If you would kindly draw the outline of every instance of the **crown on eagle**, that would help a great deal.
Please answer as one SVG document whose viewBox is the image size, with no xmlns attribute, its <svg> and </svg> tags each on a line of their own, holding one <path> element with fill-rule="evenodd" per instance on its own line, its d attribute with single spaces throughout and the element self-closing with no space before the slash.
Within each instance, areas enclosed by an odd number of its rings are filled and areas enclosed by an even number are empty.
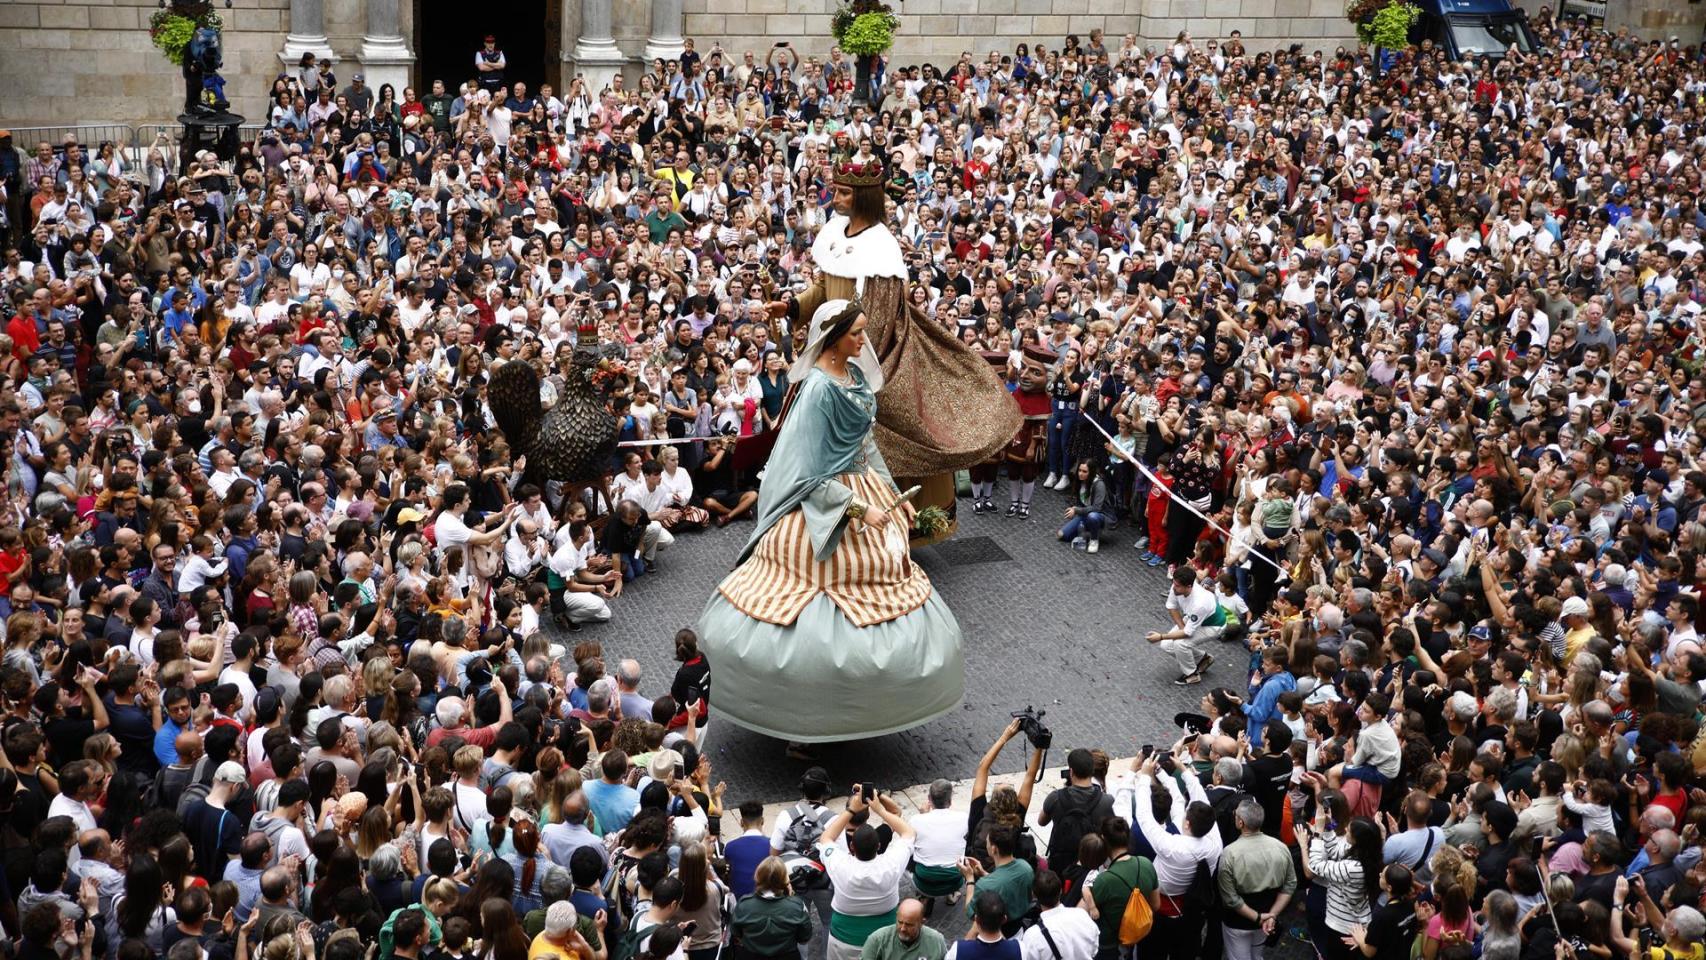
<svg viewBox="0 0 1706 960">
<path fill-rule="evenodd" d="M 851 187 L 862 187 L 881 186 L 884 181 L 884 167 L 880 160 L 874 158 L 866 160 L 844 159 L 834 164 L 834 183 Z"/>
</svg>

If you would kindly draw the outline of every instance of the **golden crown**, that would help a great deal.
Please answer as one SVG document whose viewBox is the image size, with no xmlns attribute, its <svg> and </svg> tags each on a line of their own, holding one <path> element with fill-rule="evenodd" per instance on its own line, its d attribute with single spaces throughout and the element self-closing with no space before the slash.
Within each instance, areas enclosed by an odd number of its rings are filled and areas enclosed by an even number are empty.
<svg viewBox="0 0 1706 960">
<path fill-rule="evenodd" d="M 837 162 L 834 167 L 834 182 L 840 185 L 854 187 L 882 186 L 884 180 L 884 168 L 881 160 L 871 159 L 862 161 L 849 159 Z"/>
</svg>

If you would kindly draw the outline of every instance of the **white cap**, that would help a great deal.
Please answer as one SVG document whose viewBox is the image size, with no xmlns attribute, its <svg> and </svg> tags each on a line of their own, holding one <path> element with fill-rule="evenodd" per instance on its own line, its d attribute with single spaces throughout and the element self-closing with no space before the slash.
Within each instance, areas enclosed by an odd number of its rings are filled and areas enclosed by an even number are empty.
<svg viewBox="0 0 1706 960">
<path fill-rule="evenodd" d="M 1563 600 L 1560 617 L 1579 616 L 1587 616 L 1590 609 L 1588 603 L 1582 597 L 1572 596 Z"/>
<path fill-rule="evenodd" d="M 234 761 L 225 761 L 217 768 L 214 777 L 215 784 L 221 782 L 239 784 L 246 782 L 247 777 L 241 764 Z"/>
</svg>

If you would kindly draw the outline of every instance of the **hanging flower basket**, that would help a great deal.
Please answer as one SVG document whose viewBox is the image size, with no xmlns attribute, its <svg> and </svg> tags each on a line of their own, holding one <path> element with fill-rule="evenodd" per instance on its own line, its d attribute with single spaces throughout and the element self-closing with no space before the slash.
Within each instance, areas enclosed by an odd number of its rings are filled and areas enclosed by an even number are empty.
<svg viewBox="0 0 1706 960">
<path fill-rule="evenodd" d="M 161 9 L 152 14 L 149 21 L 149 38 L 173 65 L 182 66 L 186 51 L 198 28 L 206 27 L 217 31 L 222 29 L 222 22 L 218 14 L 209 9 L 198 16 L 185 16 L 171 9 Z"/>
<path fill-rule="evenodd" d="M 832 16 L 831 31 L 841 49 L 853 57 L 876 56 L 886 52 L 892 47 L 900 23 L 889 5 L 878 0 L 854 0 L 837 8 Z"/>
<path fill-rule="evenodd" d="M 1355 25 L 1360 41 L 1381 50 L 1399 51 L 1410 47 L 1409 32 L 1421 15 L 1420 8 L 1404 0 L 1350 0 L 1346 8 L 1346 18 Z"/>
</svg>

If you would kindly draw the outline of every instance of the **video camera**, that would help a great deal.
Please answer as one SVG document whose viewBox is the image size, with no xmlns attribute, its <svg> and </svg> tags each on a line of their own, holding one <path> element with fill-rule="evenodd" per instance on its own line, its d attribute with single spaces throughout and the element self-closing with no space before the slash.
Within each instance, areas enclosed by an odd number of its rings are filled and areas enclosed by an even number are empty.
<svg viewBox="0 0 1706 960">
<path fill-rule="evenodd" d="M 1052 733 L 1042 722 L 1042 718 L 1046 715 L 1046 711 L 1039 711 L 1028 704 L 1023 710 L 1013 711 L 1010 716 L 1020 721 L 1020 730 L 1034 749 L 1048 750 L 1052 742 Z"/>
</svg>

